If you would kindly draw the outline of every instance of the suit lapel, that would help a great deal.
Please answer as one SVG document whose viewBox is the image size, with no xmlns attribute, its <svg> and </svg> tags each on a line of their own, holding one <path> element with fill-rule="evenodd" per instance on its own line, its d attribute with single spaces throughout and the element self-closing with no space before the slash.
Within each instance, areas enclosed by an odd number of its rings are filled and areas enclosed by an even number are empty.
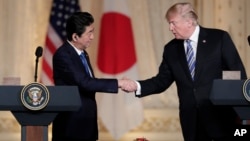
<svg viewBox="0 0 250 141">
<path fill-rule="evenodd" d="M 207 35 L 204 29 L 205 28 L 200 27 L 200 31 L 198 39 L 197 49 L 196 60 L 195 75 L 195 80 L 198 80 L 201 73 L 202 69 L 205 64 L 203 63 L 201 62 L 205 62 L 204 61 L 202 61 L 206 59 L 206 55 L 208 51 L 209 48 L 207 42 Z"/>
<path fill-rule="evenodd" d="M 205 64 L 201 63 L 205 61 L 202 61 L 206 59 L 206 53 L 207 53 L 209 48 L 207 42 L 207 34 L 204 28 L 200 27 L 200 31 L 198 39 L 197 49 L 196 58 L 195 75 L 194 77 L 195 81 L 198 80 L 202 70 L 202 69 Z M 191 80 L 192 80 L 188 66 L 186 58 L 186 56 L 184 48 L 184 41 L 183 39 L 180 43 L 179 41 L 179 51 L 178 49 L 179 54 L 183 54 L 184 55 L 180 55 L 180 61 L 183 67 L 185 72 L 189 78 Z"/>
<path fill-rule="evenodd" d="M 184 40 L 179 40 L 178 45 L 179 43 L 178 48 L 178 54 L 181 54 L 179 56 L 180 62 L 183 67 L 181 67 L 185 70 L 184 71 L 190 80 L 192 81 L 191 75 L 189 70 L 187 61 L 186 56 L 185 50 L 184 47 Z"/>
<path fill-rule="evenodd" d="M 85 52 L 84 50 L 86 58 L 88 64 L 93 77 L 94 77 L 94 73 L 90 62 L 89 56 L 86 50 Z"/>
<path fill-rule="evenodd" d="M 67 42 L 66 44 L 67 44 L 68 53 L 70 54 L 72 62 L 76 62 L 76 64 L 82 67 L 83 67 L 81 60 L 79 56 L 72 46 Z"/>
<path fill-rule="evenodd" d="M 69 55 L 70 54 L 72 61 L 72 62 L 76 62 L 77 66 L 78 64 L 81 69 L 82 67 L 83 72 L 86 72 L 84 71 L 85 69 L 79 56 L 72 46 L 67 42 L 66 43 L 68 51 Z M 94 75 L 92 67 L 90 63 L 88 54 L 85 50 L 86 56 L 86 58 L 91 71 L 93 78 L 94 76 Z"/>
</svg>

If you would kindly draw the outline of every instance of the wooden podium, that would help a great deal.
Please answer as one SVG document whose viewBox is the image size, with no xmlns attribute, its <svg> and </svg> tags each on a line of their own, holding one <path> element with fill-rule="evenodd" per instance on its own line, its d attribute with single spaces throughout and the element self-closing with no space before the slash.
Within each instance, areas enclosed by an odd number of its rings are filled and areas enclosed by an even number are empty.
<svg viewBox="0 0 250 141">
<path fill-rule="evenodd" d="M 59 112 L 70 111 L 76 111 L 80 107 L 81 103 L 79 94 L 77 86 L 47 86 L 49 93 L 49 100 L 46 106 L 42 110 L 33 111 L 25 107 L 22 102 L 21 97 L 21 92 L 24 86 L 0 86 L 0 110 L 5 111 L 11 111 L 15 118 L 21 126 L 21 141 L 48 141 L 48 126 L 54 119 Z"/>
</svg>

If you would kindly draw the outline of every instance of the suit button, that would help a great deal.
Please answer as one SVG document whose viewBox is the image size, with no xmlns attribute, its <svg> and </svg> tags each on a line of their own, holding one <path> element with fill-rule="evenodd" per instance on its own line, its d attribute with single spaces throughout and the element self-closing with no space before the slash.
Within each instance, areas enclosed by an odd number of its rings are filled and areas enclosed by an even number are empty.
<svg viewBox="0 0 250 141">
<path fill-rule="evenodd" d="M 196 92 L 196 88 L 195 89 L 194 87 L 193 92 Z"/>
</svg>

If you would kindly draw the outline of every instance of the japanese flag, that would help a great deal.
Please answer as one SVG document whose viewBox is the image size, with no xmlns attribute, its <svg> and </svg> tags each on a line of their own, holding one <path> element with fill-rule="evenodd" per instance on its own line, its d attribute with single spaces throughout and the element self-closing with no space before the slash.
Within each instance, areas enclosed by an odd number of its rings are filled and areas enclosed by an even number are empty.
<svg viewBox="0 0 250 141">
<path fill-rule="evenodd" d="M 134 80 L 138 79 L 137 63 L 136 56 L 134 40 L 133 36 L 132 27 L 126 0 L 104 0 L 104 12 L 102 16 L 101 22 L 101 26 L 100 37 L 98 48 L 98 57 L 97 61 L 98 67 L 103 77 L 112 78 L 121 78 L 125 76 Z M 103 123 L 114 139 L 119 139 L 126 133 L 130 130 L 141 124 L 143 117 L 143 109 L 141 99 L 135 97 L 134 93 L 127 93 L 119 90 L 119 94 L 103 94 L 100 100 L 99 111 L 99 115 Z"/>
</svg>

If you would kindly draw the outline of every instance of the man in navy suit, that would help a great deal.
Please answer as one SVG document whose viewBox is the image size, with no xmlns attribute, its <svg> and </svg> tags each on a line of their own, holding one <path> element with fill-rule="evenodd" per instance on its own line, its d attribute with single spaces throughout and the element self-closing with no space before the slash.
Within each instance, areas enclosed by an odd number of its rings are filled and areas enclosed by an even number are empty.
<svg viewBox="0 0 250 141">
<path fill-rule="evenodd" d="M 247 77 L 243 64 L 235 46 L 231 38 L 227 32 L 218 29 L 204 28 L 198 24 L 198 18 L 190 3 L 178 3 L 169 8 L 166 14 L 166 18 L 169 24 L 169 28 L 175 37 L 175 38 L 165 45 L 163 55 L 163 59 L 159 67 L 159 71 L 157 75 L 146 80 L 131 81 L 131 85 L 121 88 L 127 91 L 136 91 L 136 97 L 142 97 L 163 92 L 174 82 L 176 83 L 179 101 L 179 113 L 183 136 L 185 141 L 228 141 L 233 136 L 232 129 L 236 123 L 237 115 L 230 107 L 218 107 L 213 105 L 209 99 L 210 92 L 212 85 L 214 79 L 222 79 L 222 72 L 225 70 L 233 70 L 241 72 L 241 79 L 246 79 Z M 186 57 L 186 53 L 188 46 L 187 39 L 191 44 L 194 66 L 192 71 L 195 77 L 191 75 Z"/>
<path fill-rule="evenodd" d="M 117 93 L 120 86 L 125 82 L 124 80 L 110 79 L 101 79 L 95 78 L 86 50 L 89 46 L 91 42 L 94 38 L 94 19 L 90 13 L 84 12 L 76 12 L 68 19 L 66 27 L 67 37 L 67 41 L 65 41 L 63 45 L 58 48 L 53 57 L 53 76 L 55 85 L 74 85 L 78 86 L 79 91 L 82 104 L 79 110 L 75 112 L 65 112 L 59 113 L 53 122 L 52 129 L 52 141 L 94 141 L 98 140 L 97 110 L 97 107 L 95 97 L 95 92 Z"/>
</svg>

